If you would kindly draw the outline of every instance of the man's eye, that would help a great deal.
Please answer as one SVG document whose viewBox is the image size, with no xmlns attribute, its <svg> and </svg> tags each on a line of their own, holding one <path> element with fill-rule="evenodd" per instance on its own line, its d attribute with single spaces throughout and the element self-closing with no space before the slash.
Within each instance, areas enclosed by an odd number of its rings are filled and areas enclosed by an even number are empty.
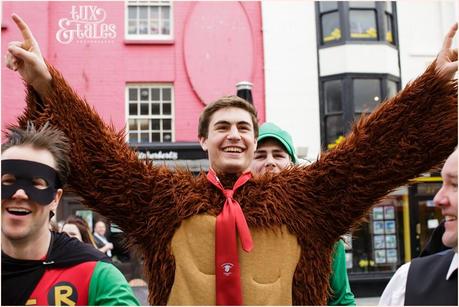
<svg viewBox="0 0 459 307">
<path fill-rule="evenodd" d="M 4 174 L 1 179 L 2 185 L 9 186 L 13 185 L 14 184 L 16 180 L 15 176 L 14 176 L 10 174 Z"/>
<path fill-rule="evenodd" d="M 45 179 L 41 178 L 34 178 L 32 181 L 34 187 L 38 189 L 46 189 L 48 186 L 48 184 Z"/>
</svg>

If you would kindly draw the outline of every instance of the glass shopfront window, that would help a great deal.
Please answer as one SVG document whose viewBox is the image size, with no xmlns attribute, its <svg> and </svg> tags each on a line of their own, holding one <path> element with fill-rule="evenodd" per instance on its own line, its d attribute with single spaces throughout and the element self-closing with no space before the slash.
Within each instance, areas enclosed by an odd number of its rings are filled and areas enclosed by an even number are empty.
<svg viewBox="0 0 459 307">
<path fill-rule="evenodd" d="M 404 249 L 403 220 L 403 202 L 401 196 L 390 196 L 372 209 L 367 222 L 361 225 L 358 230 L 347 236 L 346 241 L 346 255 L 348 272 L 357 274 L 371 272 L 393 272 L 403 263 Z"/>
</svg>

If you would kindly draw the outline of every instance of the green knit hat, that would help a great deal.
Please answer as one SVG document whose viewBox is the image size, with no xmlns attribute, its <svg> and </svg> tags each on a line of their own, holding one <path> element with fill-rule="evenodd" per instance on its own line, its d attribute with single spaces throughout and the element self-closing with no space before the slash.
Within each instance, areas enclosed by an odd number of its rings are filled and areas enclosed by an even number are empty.
<svg viewBox="0 0 459 307">
<path fill-rule="evenodd" d="M 273 138 L 278 141 L 282 144 L 286 151 L 290 156 L 292 160 L 296 165 L 298 159 L 296 158 L 295 149 L 293 145 L 292 137 L 287 131 L 283 130 L 276 125 L 269 122 L 267 122 L 260 126 L 259 131 L 259 135 L 257 141 L 259 142 L 267 138 Z"/>
</svg>

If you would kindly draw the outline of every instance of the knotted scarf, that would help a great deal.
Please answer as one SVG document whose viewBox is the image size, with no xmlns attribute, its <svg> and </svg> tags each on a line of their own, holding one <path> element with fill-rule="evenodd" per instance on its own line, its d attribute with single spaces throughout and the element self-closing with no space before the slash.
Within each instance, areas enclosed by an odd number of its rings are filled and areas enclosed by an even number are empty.
<svg viewBox="0 0 459 307">
<path fill-rule="evenodd" d="M 253 175 L 249 172 L 243 173 L 237 180 L 232 189 L 225 189 L 216 175 L 215 171 L 210 169 L 207 175 L 207 179 L 214 185 L 224 193 L 226 200 L 222 211 L 217 217 L 216 222 L 215 263 L 216 285 L 216 301 L 217 305 L 243 305 L 240 276 L 240 269 L 238 257 L 238 248 L 236 238 L 236 227 L 240 238 L 243 251 L 250 252 L 253 246 L 251 234 L 239 203 L 233 197 L 236 190 L 247 182 Z"/>
</svg>

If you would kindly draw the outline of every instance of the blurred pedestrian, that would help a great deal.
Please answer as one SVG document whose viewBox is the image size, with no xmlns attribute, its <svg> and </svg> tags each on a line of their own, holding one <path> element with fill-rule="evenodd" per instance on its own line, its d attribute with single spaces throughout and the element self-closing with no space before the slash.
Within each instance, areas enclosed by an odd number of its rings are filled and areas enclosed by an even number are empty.
<svg viewBox="0 0 459 307">
<path fill-rule="evenodd" d="M 109 240 L 105 237 L 107 228 L 105 222 L 101 221 L 97 221 L 94 227 L 94 236 L 96 247 L 102 252 L 106 254 L 108 255 L 106 256 L 112 257 L 112 251 L 114 247 L 112 243 L 108 241 Z"/>
<path fill-rule="evenodd" d="M 62 227 L 61 231 L 65 233 L 71 237 L 74 237 L 83 242 L 91 245 L 96 248 L 96 244 L 90 230 L 88 223 L 82 217 L 72 215 L 67 218 Z"/>
</svg>

